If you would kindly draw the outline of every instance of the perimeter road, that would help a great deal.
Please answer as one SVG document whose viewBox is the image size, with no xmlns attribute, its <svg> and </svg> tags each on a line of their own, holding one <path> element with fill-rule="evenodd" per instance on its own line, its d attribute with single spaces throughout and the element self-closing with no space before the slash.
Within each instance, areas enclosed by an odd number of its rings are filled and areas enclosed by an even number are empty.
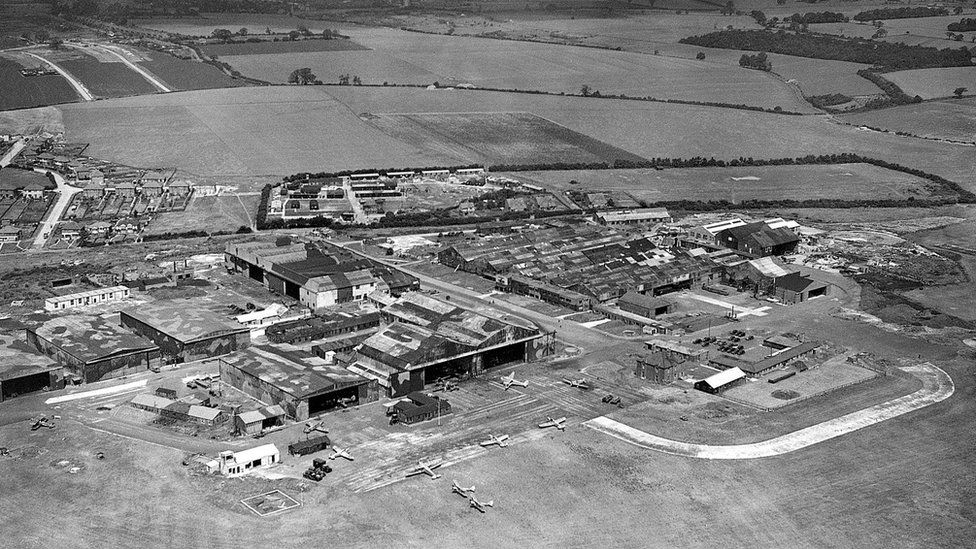
<svg viewBox="0 0 976 549">
<path fill-rule="evenodd" d="M 94 97 L 83 84 L 69 73 L 54 63 L 39 55 L 29 52 L 26 53 L 44 62 L 66 79 L 75 89 L 78 94 L 86 101 L 93 101 Z"/>
<path fill-rule="evenodd" d="M 168 93 L 173 91 L 145 70 L 129 60 L 123 55 L 117 51 L 115 47 L 100 45 L 93 45 L 93 47 L 117 57 L 132 70 L 138 73 L 146 80 L 155 87 L 164 93 Z"/>
<path fill-rule="evenodd" d="M 26 144 L 26 139 L 22 137 L 16 141 L 0 161 L 0 168 L 7 167 L 22 150 Z"/>
<path fill-rule="evenodd" d="M 954 392 L 953 382 L 946 372 L 928 363 L 901 369 L 918 377 L 923 383 L 922 388 L 911 394 L 861 410 L 778 437 L 757 443 L 737 445 L 708 445 L 688 443 L 658 437 L 603 416 L 584 422 L 587 427 L 614 437 L 639 447 L 679 456 L 703 459 L 724 460 L 754 459 L 782 455 L 849 433 L 942 401 L 950 397 Z"/>
<path fill-rule="evenodd" d="M 71 186 L 67 184 L 65 178 L 56 172 L 45 170 L 35 170 L 41 173 L 50 173 L 54 178 L 57 185 L 59 195 L 57 201 L 48 214 L 45 220 L 39 228 L 32 246 L 33 249 L 39 249 L 43 247 L 46 242 L 71 201 L 73 196 L 83 189 Z"/>
</svg>

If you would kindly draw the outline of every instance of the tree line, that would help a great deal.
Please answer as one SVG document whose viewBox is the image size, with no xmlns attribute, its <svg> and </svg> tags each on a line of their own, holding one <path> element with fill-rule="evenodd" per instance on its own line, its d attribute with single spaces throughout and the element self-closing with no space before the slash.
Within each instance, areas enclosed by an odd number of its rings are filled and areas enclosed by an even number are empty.
<svg viewBox="0 0 976 549">
<path fill-rule="evenodd" d="M 846 61 L 874 65 L 890 70 L 905 70 L 909 69 L 972 66 L 971 53 L 964 47 L 957 49 L 937 49 L 932 47 L 914 46 L 855 38 L 851 39 L 817 34 L 792 33 L 781 30 L 774 32 L 762 30 L 723 30 L 699 36 L 683 38 L 679 42 L 704 47 L 758 51 L 820 59 Z"/>
<path fill-rule="evenodd" d="M 951 23 L 947 26 L 947 30 L 950 31 L 959 32 L 976 31 L 976 18 L 963 18 L 960 22 L 956 23 Z"/>
<path fill-rule="evenodd" d="M 857 21 L 868 21 L 911 18 L 942 16 L 949 15 L 949 11 L 945 8 L 921 7 L 899 7 L 897 8 L 884 8 L 869 10 L 857 13 L 852 18 Z"/>
</svg>

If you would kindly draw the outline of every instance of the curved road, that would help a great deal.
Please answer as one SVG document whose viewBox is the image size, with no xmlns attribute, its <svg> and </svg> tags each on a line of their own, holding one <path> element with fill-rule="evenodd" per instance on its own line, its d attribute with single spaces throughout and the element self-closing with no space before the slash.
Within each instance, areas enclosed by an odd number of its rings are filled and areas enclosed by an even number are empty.
<svg viewBox="0 0 976 549">
<path fill-rule="evenodd" d="M 162 92 L 167 93 L 173 91 L 159 80 L 141 67 L 132 62 L 116 49 L 120 49 L 127 53 L 125 49 L 104 45 L 91 45 L 102 51 L 113 55 L 119 59 L 132 70 L 138 73 L 147 81 Z"/>
<path fill-rule="evenodd" d="M 28 52 L 26 53 L 40 60 L 48 65 L 66 79 L 83 99 L 87 101 L 93 101 L 94 97 L 88 89 L 79 81 L 69 73 L 54 63 L 43 57 L 34 53 Z"/>
<path fill-rule="evenodd" d="M 48 170 L 43 170 L 37 169 L 42 173 L 50 173 L 54 178 L 57 185 L 59 195 L 58 199 L 39 229 L 32 245 L 32 249 L 38 249 L 42 248 L 66 209 L 70 203 L 73 196 L 77 193 L 82 191 L 82 189 L 68 185 L 64 177 L 58 173 Z"/>
<path fill-rule="evenodd" d="M 796 451 L 821 442 L 826 441 L 942 401 L 954 394 L 954 386 L 950 377 L 942 370 L 930 364 L 901 368 L 922 380 L 924 386 L 914 393 L 771 439 L 757 443 L 736 445 L 709 445 L 680 442 L 653 435 L 603 416 L 584 422 L 586 426 L 639 447 L 679 456 L 717 460 L 732 460 L 753 459 L 776 456 Z"/>
</svg>

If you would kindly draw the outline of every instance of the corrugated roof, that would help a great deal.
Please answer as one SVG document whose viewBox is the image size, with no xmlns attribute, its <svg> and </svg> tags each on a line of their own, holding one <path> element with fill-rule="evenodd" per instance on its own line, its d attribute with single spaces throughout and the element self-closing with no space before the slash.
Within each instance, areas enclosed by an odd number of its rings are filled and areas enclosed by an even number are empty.
<svg viewBox="0 0 976 549">
<path fill-rule="evenodd" d="M 745 377 L 747 376 L 740 368 L 734 367 L 711 376 L 703 380 L 707 384 L 714 389 L 716 389 Z"/>
<path fill-rule="evenodd" d="M 184 344 L 222 335 L 248 332 L 248 328 L 239 325 L 209 310 L 200 308 L 199 303 L 192 300 L 153 302 L 142 304 L 137 308 L 126 309 L 121 312 L 179 341 Z"/>
<path fill-rule="evenodd" d="M 111 322 L 100 316 L 84 315 L 69 315 L 57 317 L 48 317 L 33 329 L 35 333 L 77 359 L 89 363 L 120 355 L 142 351 L 155 351 L 159 348 L 147 339 L 127 331 L 120 326 Z"/>
</svg>

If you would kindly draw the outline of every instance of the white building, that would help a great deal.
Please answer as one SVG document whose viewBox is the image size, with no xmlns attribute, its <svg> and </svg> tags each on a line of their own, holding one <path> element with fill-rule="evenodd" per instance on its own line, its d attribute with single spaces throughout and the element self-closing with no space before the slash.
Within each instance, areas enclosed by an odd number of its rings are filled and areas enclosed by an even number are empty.
<svg viewBox="0 0 976 549">
<path fill-rule="evenodd" d="M 237 452 L 231 451 L 224 451 L 220 453 L 218 458 L 209 462 L 208 465 L 211 470 L 227 476 L 235 477 L 245 475 L 256 469 L 269 467 L 280 462 L 280 453 L 275 444 L 266 444 L 257 447 Z"/>
<path fill-rule="evenodd" d="M 378 281 L 368 269 L 359 270 L 317 277 L 308 280 L 300 289 L 300 300 L 303 305 L 313 310 L 317 310 L 334 306 L 339 303 L 365 300 L 368 295 L 379 289 Z"/>
<path fill-rule="evenodd" d="M 79 307 L 89 306 L 111 301 L 120 301 L 130 297 L 130 288 L 123 286 L 115 286 L 113 287 L 101 288 L 89 291 L 48 298 L 45 301 L 45 310 L 50 311 L 64 310 Z"/>
<path fill-rule="evenodd" d="M 634 225 L 661 223 L 668 223 L 672 221 L 672 218 L 667 210 L 663 208 L 643 208 L 633 210 L 602 212 L 597 214 L 597 219 L 603 224 L 609 226 Z"/>
</svg>

